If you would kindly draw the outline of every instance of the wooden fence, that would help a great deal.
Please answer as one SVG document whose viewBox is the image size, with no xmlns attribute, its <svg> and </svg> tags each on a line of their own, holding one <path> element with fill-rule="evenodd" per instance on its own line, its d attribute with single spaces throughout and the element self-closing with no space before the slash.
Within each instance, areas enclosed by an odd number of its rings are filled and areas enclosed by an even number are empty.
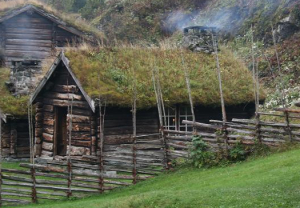
<svg viewBox="0 0 300 208">
<path fill-rule="evenodd" d="M 168 160 L 179 158 L 188 158 L 189 150 L 192 143 L 192 137 L 195 135 L 201 136 L 204 141 L 210 146 L 212 151 L 229 150 L 234 144 L 239 143 L 247 145 L 253 145 L 256 143 L 260 143 L 275 147 L 287 142 L 300 142 L 300 111 L 291 109 L 275 109 L 276 113 L 267 113 L 257 112 L 255 119 L 234 119 L 230 122 L 226 122 L 215 120 L 210 120 L 210 124 L 201 123 L 184 120 L 183 123 L 194 127 L 195 132 L 174 131 L 168 130 L 164 130 L 168 152 Z M 267 116 L 275 118 L 276 117 L 285 122 L 269 122 L 262 118 Z"/>
<path fill-rule="evenodd" d="M 179 158 L 188 158 L 193 135 L 199 135 L 210 146 L 212 151 L 228 150 L 235 144 L 239 142 L 248 145 L 252 145 L 258 142 L 271 146 L 277 146 L 286 142 L 300 142 L 300 120 L 299 111 L 284 109 L 277 109 L 277 113 L 257 113 L 255 119 L 234 119 L 230 122 L 226 122 L 211 120 L 209 124 L 200 123 L 191 121 L 183 121 L 183 123 L 195 127 L 193 132 L 167 130 L 162 128 L 161 132 L 157 134 L 145 135 L 141 135 L 134 138 L 123 139 L 121 143 L 118 141 L 113 144 L 104 143 L 102 152 L 98 152 L 97 156 L 88 156 L 80 157 L 70 156 L 66 158 L 68 160 L 52 161 L 42 160 L 37 164 L 22 163 L 20 169 L 1 169 L 0 198 L 1 196 L 0 205 L 15 205 L 33 203 L 40 203 L 51 200 L 58 200 L 73 197 L 80 198 L 94 194 L 99 194 L 103 192 L 130 185 L 157 175 L 169 167 L 172 160 Z M 283 122 L 268 122 L 263 116 L 280 117 Z"/>
<path fill-rule="evenodd" d="M 54 161 L 40 160 L 39 164 L 20 163 L 20 169 L 10 169 L 2 168 L 1 173 L 1 184 L 0 193 L 2 206 L 11 205 L 16 205 L 32 203 L 39 203 L 51 200 L 58 200 L 73 197 L 80 198 L 94 194 L 99 194 L 103 192 L 137 183 L 138 182 L 152 177 L 160 173 L 164 170 L 165 164 L 163 141 L 161 134 L 151 134 L 153 135 L 137 136 L 134 140 L 134 142 L 121 144 L 115 147 L 105 146 L 100 158 L 99 156 L 71 157 L 66 161 Z"/>
</svg>

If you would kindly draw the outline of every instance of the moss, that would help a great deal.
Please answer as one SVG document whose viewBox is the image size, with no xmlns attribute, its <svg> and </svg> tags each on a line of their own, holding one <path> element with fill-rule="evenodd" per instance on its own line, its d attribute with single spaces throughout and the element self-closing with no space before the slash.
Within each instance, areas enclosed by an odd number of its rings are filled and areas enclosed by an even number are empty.
<svg viewBox="0 0 300 208">
<path fill-rule="evenodd" d="M 16 97 L 12 96 L 8 90 L 5 84 L 5 81 L 9 80 L 10 70 L 6 68 L 0 68 L 0 92 L 1 96 L 0 103 L 0 108 L 4 113 L 16 116 L 22 116 L 27 115 L 27 105 L 29 97 L 28 96 L 24 96 Z"/>
<path fill-rule="evenodd" d="M 188 103 L 188 95 L 185 82 L 182 61 L 183 57 L 191 78 L 191 83 L 192 93 L 195 104 L 218 106 L 220 102 L 219 89 L 216 72 L 215 57 L 211 55 L 186 51 L 182 52 L 177 49 L 129 48 L 103 48 L 88 51 L 70 50 L 66 52 L 66 56 L 70 59 L 70 64 L 73 71 L 86 91 L 91 97 L 95 98 L 99 97 L 99 90 L 102 97 L 106 99 L 108 103 L 121 106 L 131 106 L 133 82 L 134 73 L 137 81 L 138 107 L 143 108 L 155 106 L 156 102 L 153 86 L 152 77 L 152 70 L 155 66 L 158 70 L 162 86 L 163 95 L 168 106 L 177 103 Z M 228 50 L 222 49 L 220 56 L 220 61 L 224 86 L 223 87 L 226 105 L 230 105 L 251 102 L 253 101 L 253 87 L 251 74 L 241 61 L 237 60 Z M 262 99 L 264 98 L 264 94 L 262 94 Z"/>
</svg>

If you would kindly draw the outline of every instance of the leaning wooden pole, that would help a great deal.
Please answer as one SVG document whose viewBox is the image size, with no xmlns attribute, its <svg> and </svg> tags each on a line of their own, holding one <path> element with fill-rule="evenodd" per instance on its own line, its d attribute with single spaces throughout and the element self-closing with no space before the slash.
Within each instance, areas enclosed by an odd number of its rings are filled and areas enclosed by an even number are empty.
<svg viewBox="0 0 300 208">
<path fill-rule="evenodd" d="M 152 75 L 154 91 L 155 92 L 157 105 L 159 117 L 160 127 L 160 132 L 162 137 L 164 150 L 164 157 L 165 169 L 169 169 L 168 152 L 168 144 L 167 144 L 165 132 L 163 118 L 162 108 L 160 100 L 162 98 L 159 95 L 157 88 L 157 85 L 155 73 L 155 69 L 153 67 L 152 70 Z"/>
<path fill-rule="evenodd" d="M 195 123 L 196 122 L 194 110 L 194 107 L 192 95 L 190 81 L 190 77 L 188 72 L 186 66 L 183 54 L 183 52 L 181 49 L 181 53 L 182 63 L 184 71 L 186 83 L 188 95 L 189 95 L 189 99 L 191 110 L 192 115 L 193 119 L 193 123 Z M 196 133 L 196 128 L 194 124 L 193 127 L 193 132 Z"/>
<path fill-rule="evenodd" d="M 277 43 L 275 35 L 275 31 L 274 30 L 273 25 L 271 22 L 272 34 L 273 42 L 275 50 L 276 57 L 277 61 L 279 76 L 282 77 L 281 62 L 280 64 L 279 54 L 277 48 Z M 286 108 L 285 96 L 284 87 L 282 83 L 282 81 L 280 84 L 281 96 L 283 108 Z"/>
<path fill-rule="evenodd" d="M 34 147 L 33 130 L 33 121 L 32 116 L 33 114 L 32 105 L 30 102 L 28 105 L 28 117 L 29 131 L 30 149 L 30 162 L 32 165 L 30 169 L 32 182 L 31 195 L 32 199 L 32 203 L 37 203 L 37 199 L 36 184 L 35 166 L 34 155 Z"/>
<path fill-rule="evenodd" d="M 72 139 L 72 135 L 73 117 L 73 103 L 74 97 L 72 94 L 71 101 L 69 108 L 69 131 L 68 152 L 68 168 L 67 166 L 68 172 L 68 191 L 67 196 L 69 199 L 72 195 L 72 187 L 71 189 L 72 183 L 72 170 L 71 153 Z"/>
<path fill-rule="evenodd" d="M 258 108 L 257 94 L 257 90 L 256 73 L 256 63 L 255 59 L 254 42 L 254 36 L 253 25 L 251 25 L 251 49 L 252 65 L 252 71 L 253 85 L 253 89 L 255 101 L 255 111 L 257 112 L 259 111 Z"/>
<path fill-rule="evenodd" d="M 256 122 L 255 129 L 255 134 L 258 141 L 259 142 L 261 143 L 261 127 L 260 120 L 259 107 L 259 89 L 258 70 L 258 61 L 257 63 L 255 59 L 254 42 L 254 36 L 253 25 L 251 25 L 251 47 L 252 65 L 253 87 L 255 103 L 255 118 Z"/>
<path fill-rule="evenodd" d="M 226 124 L 227 122 L 227 117 L 226 113 L 224 97 L 223 93 L 222 82 L 221 72 L 219 58 L 218 54 L 218 50 L 217 41 L 213 31 L 212 32 L 212 40 L 215 54 L 216 60 L 217 73 L 218 77 L 219 86 L 221 103 L 222 113 L 222 117 L 223 125 L 222 125 L 224 144 L 225 144 L 226 156 L 228 156 L 228 133 Z"/>
<path fill-rule="evenodd" d="M 101 88 L 100 81 L 101 81 L 100 77 L 100 73 L 99 71 L 98 80 L 99 86 L 98 84 L 99 92 L 99 146 L 99 170 L 100 174 L 98 180 L 99 180 L 98 185 L 99 183 L 99 192 L 102 193 L 104 192 L 104 180 L 103 176 L 104 170 L 104 162 L 103 158 L 104 144 L 104 119 L 105 111 L 104 109 L 104 114 L 102 114 L 102 105 Z"/>
</svg>

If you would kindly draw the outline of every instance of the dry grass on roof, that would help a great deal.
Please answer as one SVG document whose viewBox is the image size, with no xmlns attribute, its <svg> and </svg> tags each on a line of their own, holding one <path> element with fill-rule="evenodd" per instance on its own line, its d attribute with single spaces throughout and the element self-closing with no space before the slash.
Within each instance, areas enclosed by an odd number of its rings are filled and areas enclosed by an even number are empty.
<svg viewBox="0 0 300 208">
<path fill-rule="evenodd" d="M 0 93 L 1 97 L 0 102 L 0 109 L 1 109 L 3 113 L 12 115 L 17 116 L 22 116 L 27 115 L 27 109 L 29 96 L 22 96 L 16 97 L 12 96 L 10 92 L 8 90 L 5 84 L 5 82 L 9 80 L 10 74 L 10 69 L 6 68 L 0 68 Z"/>
<path fill-rule="evenodd" d="M 5 15 L 12 11 L 12 10 L 19 9 L 25 6 L 30 4 L 42 9 L 49 13 L 50 13 L 56 16 L 71 26 L 86 33 L 94 35 L 96 38 L 103 41 L 105 39 L 105 35 L 100 31 L 96 28 L 94 27 L 88 22 L 81 18 L 82 17 L 78 14 L 70 13 L 63 13 L 62 11 L 58 11 L 50 6 L 40 1 L 36 0 L 13 0 L 9 1 L 0 1 L 0 17 Z"/>
<path fill-rule="evenodd" d="M 220 101 L 218 81 L 217 80 L 215 59 L 213 55 L 198 53 L 193 53 L 189 51 L 182 52 L 178 49 L 145 48 L 133 47 L 120 47 L 118 48 L 104 48 L 80 50 L 69 49 L 65 54 L 70 60 L 70 66 L 85 90 L 91 97 L 98 98 L 100 93 L 102 98 L 107 100 L 108 103 L 121 106 L 130 106 L 132 101 L 132 93 L 134 77 L 136 77 L 137 83 L 138 105 L 141 108 L 156 106 L 156 102 L 152 79 L 152 70 L 155 66 L 158 70 L 162 87 L 163 95 L 167 105 L 171 105 L 177 103 L 188 103 L 188 96 L 183 69 L 182 56 L 191 78 L 191 86 L 194 104 L 219 106 Z M 250 102 L 253 102 L 253 86 L 251 74 L 242 62 L 234 57 L 232 53 L 226 49 L 222 48 L 220 55 L 220 62 L 222 70 L 223 86 L 225 101 L 227 105 L 232 105 Z"/>
</svg>

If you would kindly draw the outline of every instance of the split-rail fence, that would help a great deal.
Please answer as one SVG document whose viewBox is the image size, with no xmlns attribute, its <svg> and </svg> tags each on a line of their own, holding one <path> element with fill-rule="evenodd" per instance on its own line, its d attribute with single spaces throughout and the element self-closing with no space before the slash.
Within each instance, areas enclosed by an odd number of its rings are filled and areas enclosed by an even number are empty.
<svg viewBox="0 0 300 208">
<path fill-rule="evenodd" d="M 275 147 L 287 142 L 300 142 L 300 124 L 296 124 L 300 119 L 300 111 L 288 109 L 277 109 L 276 113 L 256 113 L 255 119 L 234 119 L 230 122 L 226 122 L 211 120 L 209 124 L 201 123 L 190 121 L 183 121 L 183 123 L 192 126 L 194 130 L 190 132 L 182 131 L 174 131 L 161 128 L 161 133 L 141 136 L 137 136 L 133 139 L 129 139 L 128 142 L 114 147 L 110 145 L 104 146 L 102 153 L 97 156 L 88 156 L 80 157 L 70 156 L 65 160 L 54 161 L 42 160 L 38 163 L 21 163 L 19 169 L 0 168 L 1 183 L 0 184 L 0 206 L 25 204 L 32 203 L 41 203 L 50 200 L 57 200 L 74 197 L 79 198 L 96 194 L 100 194 L 106 191 L 128 186 L 155 176 L 159 174 L 170 167 L 172 160 L 179 158 L 188 158 L 193 135 L 198 135 L 211 147 L 212 151 L 228 150 L 235 144 L 239 142 L 246 145 L 253 145 L 258 142 Z M 284 122 L 268 122 L 263 119 L 262 116 L 268 116 L 281 118 Z"/>
</svg>

